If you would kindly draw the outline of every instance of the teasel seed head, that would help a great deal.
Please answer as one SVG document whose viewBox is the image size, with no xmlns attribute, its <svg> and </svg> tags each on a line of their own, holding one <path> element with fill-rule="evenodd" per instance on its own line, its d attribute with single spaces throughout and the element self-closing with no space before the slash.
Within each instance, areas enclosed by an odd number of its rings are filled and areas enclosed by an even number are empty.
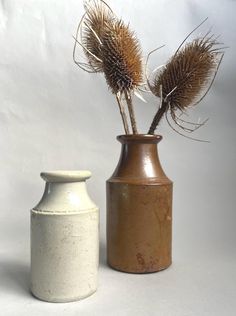
<svg viewBox="0 0 236 316">
<path fill-rule="evenodd" d="M 207 120 L 201 123 L 195 123 L 184 120 L 181 116 L 185 114 L 186 109 L 199 103 L 204 98 L 211 87 L 217 73 L 224 54 L 222 50 L 225 47 L 220 47 L 216 39 L 211 36 L 209 36 L 209 31 L 204 37 L 196 39 L 182 47 L 182 44 L 173 56 L 161 71 L 155 73 L 152 84 L 148 78 L 148 84 L 150 89 L 154 95 L 160 98 L 160 106 L 153 120 L 148 133 L 152 135 L 163 117 L 165 116 L 170 127 L 181 135 L 191 139 L 198 140 L 187 136 L 179 132 L 173 126 L 168 118 L 168 112 L 174 123 L 180 128 L 186 132 L 193 132 L 203 125 L 204 125 Z"/>
<path fill-rule="evenodd" d="M 128 25 L 126 25 L 120 20 L 116 20 L 113 25 L 106 29 L 103 35 L 102 42 L 102 51 L 103 69 L 107 83 L 111 90 L 113 94 L 127 92 L 129 93 L 143 83 L 143 71 L 141 51 L 140 45 L 138 40 L 134 33 L 130 30 Z"/>
<path fill-rule="evenodd" d="M 81 20 L 78 26 L 76 34 L 73 55 L 74 62 L 82 69 L 90 73 L 103 72 L 105 76 L 108 86 L 113 94 L 115 94 L 120 110 L 126 134 L 129 134 L 128 124 L 122 98 L 125 99 L 128 108 L 132 130 L 134 134 L 138 133 L 132 101 L 132 92 L 141 97 L 137 90 L 143 82 L 143 66 L 140 46 L 137 37 L 123 21 L 115 16 L 110 8 L 104 0 L 91 0 L 85 8 L 86 11 Z M 75 58 L 77 44 L 79 44 L 83 49 L 87 58 L 88 63 L 80 62 Z"/>
<path fill-rule="evenodd" d="M 139 86 L 143 81 L 143 67 L 140 44 L 134 32 L 130 30 L 129 25 L 126 25 L 122 20 L 117 18 L 109 6 L 103 0 L 92 0 L 85 7 L 86 11 L 81 24 L 81 45 L 83 48 L 88 62 L 89 70 L 92 72 L 104 72 L 104 73 L 108 86 L 114 94 L 126 92 L 130 92 Z"/>
<path fill-rule="evenodd" d="M 187 44 L 181 49 L 175 53 L 175 54 L 166 65 L 163 70 L 156 75 L 151 86 L 151 90 L 153 94 L 159 97 L 162 95 L 163 100 L 167 102 L 172 109 L 181 109 L 183 110 L 190 106 L 198 103 L 198 99 L 201 98 L 203 91 L 211 82 L 216 72 L 223 53 L 220 47 L 217 47 L 218 44 L 216 40 L 211 37 L 205 37 L 201 38 L 198 38 Z"/>
</svg>

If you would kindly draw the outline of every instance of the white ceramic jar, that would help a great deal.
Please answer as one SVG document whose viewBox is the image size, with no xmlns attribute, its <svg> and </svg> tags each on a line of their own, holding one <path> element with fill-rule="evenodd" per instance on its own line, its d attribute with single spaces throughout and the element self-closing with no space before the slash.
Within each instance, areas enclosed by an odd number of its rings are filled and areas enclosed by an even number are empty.
<svg viewBox="0 0 236 316">
<path fill-rule="evenodd" d="M 42 300 L 53 302 L 66 302 L 78 300 L 87 297 L 96 291 L 97 287 L 98 258 L 99 250 L 99 214 L 97 206 L 93 203 L 88 195 L 85 182 L 92 174 L 88 171 L 55 171 L 51 172 L 44 172 L 40 175 L 46 182 L 45 190 L 42 198 L 38 205 L 31 210 L 31 290 L 34 296 Z"/>
</svg>

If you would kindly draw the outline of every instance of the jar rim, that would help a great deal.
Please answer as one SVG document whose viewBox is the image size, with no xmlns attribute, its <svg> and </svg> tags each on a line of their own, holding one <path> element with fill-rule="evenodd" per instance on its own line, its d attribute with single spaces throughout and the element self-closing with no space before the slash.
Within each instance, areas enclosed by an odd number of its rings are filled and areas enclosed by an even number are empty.
<svg viewBox="0 0 236 316">
<path fill-rule="evenodd" d="M 151 144 L 152 143 L 156 144 L 160 142 L 162 140 L 162 136 L 161 135 L 141 134 L 129 134 L 125 135 L 126 134 L 117 136 L 117 140 L 122 143 L 147 143 Z"/>
<path fill-rule="evenodd" d="M 54 183 L 55 182 L 59 183 L 72 182 L 80 182 L 90 178 L 91 176 L 91 172 L 88 170 L 51 170 L 53 171 L 49 171 L 41 172 L 40 174 L 41 178 L 48 182 Z"/>
</svg>

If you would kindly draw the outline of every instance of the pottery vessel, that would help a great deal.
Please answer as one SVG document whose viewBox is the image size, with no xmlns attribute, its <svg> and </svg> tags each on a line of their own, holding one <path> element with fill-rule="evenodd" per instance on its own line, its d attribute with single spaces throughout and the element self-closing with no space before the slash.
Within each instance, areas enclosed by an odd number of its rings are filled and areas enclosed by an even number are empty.
<svg viewBox="0 0 236 316">
<path fill-rule="evenodd" d="M 41 173 L 41 177 L 46 181 L 45 191 L 41 200 L 31 211 L 31 290 L 34 296 L 42 300 L 53 302 L 66 302 L 79 300 L 88 296 L 95 292 L 97 288 L 98 258 L 98 249 L 99 245 L 98 230 L 99 215 L 97 206 L 93 203 L 88 194 L 86 188 L 85 180 L 91 176 L 90 171 L 55 171 Z"/>
<path fill-rule="evenodd" d="M 158 157 L 157 144 L 162 138 L 160 135 L 124 135 L 116 137 L 122 145 L 120 159 L 115 171 L 109 180 L 107 180 L 107 260 L 109 265 L 113 268 L 121 271 L 133 273 L 144 273 L 160 271 L 170 266 L 171 262 L 172 222 L 172 181 L 167 178 L 162 168 Z"/>
</svg>

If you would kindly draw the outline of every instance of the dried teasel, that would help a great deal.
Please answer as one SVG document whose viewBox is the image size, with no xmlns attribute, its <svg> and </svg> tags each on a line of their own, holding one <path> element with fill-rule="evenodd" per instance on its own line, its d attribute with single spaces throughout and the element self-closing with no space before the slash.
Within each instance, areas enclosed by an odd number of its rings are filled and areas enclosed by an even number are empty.
<svg viewBox="0 0 236 316">
<path fill-rule="evenodd" d="M 143 72 L 141 51 L 139 43 L 134 33 L 130 31 L 129 26 L 125 25 L 120 19 L 114 23 L 112 27 L 106 29 L 106 31 L 102 40 L 103 68 L 107 83 L 113 93 L 120 97 L 123 93 L 124 95 L 128 106 L 133 134 L 137 133 L 137 130 L 134 112 L 132 104 L 132 92 L 140 86 L 143 82 Z"/>
<path fill-rule="evenodd" d="M 127 103 L 133 133 L 137 133 L 137 127 L 132 102 L 132 96 L 143 82 L 143 71 L 141 49 L 137 38 L 134 33 L 130 29 L 122 20 L 117 18 L 112 11 L 104 1 L 95 1 L 95 0 L 87 6 L 86 11 L 78 27 L 74 51 L 73 55 L 76 63 L 83 69 L 89 72 L 103 72 L 105 76 L 108 86 L 113 94 L 115 94 L 120 110 L 126 134 L 130 133 L 129 132 L 128 124 L 122 100 L 123 95 Z M 88 63 L 78 63 L 75 59 L 75 49 L 78 42 L 83 47 Z M 80 42 L 78 38 L 80 32 Z"/>
<path fill-rule="evenodd" d="M 103 46 L 102 52 L 103 56 L 103 67 L 105 76 L 108 84 L 114 94 L 119 93 L 129 93 L 140 85 L 141 85 L 143 81 L 142 70 L 142 59 L 140 46 L 138 41 L 134 33 L 130 31 L 129 26 L 124 24 L 123 20 L 117 20 L 111 27 L 107 28 L 102 40 Z"/>
<path fill-rule="evenodd" d="M 150 89 L 154 95 L 160 98 L 160 105 L 148 132 L 149 134 L 153 134 L 163 116 L 165 116 L 169 125 L 176 131 L 178 132 L 172 125 L 167 115 L 169 112 L 172 119 L 177 126 L 187 132 L 192 132 L 202 126 L 206 121 L 199 123 L 194 123 L 183 120 L 181 117 L 185 112 L 186 109 L 199 103 L 208 92 L 213 82 L 216 75 L 224 53 L 222 50 L 223 47 L 218 46 L 217 38 L 210 36 L 209 32 L 203 37 L 198 38 L 186 44 L 183 48 L 180 46 L 169 62 L 165 65 L 164 69 L 156 73 L 152 82 L 148 81 Z"/>
</svg>

